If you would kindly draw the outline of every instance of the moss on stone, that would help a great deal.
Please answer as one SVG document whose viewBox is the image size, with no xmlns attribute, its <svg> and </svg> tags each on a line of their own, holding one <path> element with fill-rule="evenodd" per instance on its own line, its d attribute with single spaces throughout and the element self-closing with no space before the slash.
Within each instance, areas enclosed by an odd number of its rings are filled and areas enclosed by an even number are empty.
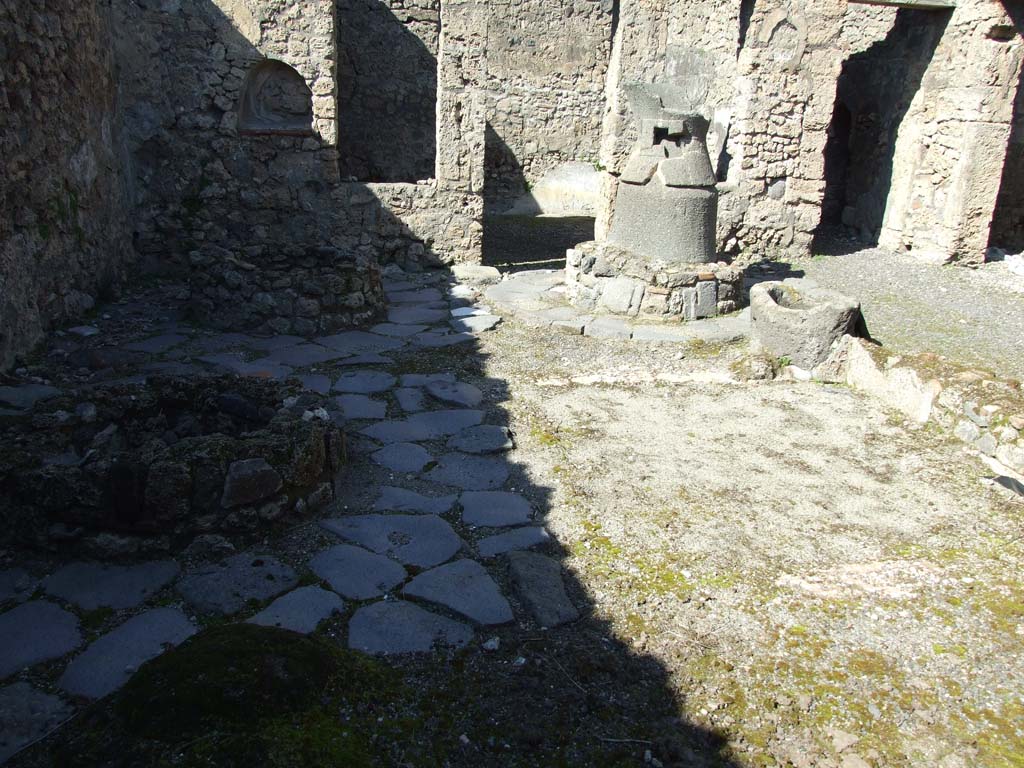
<svg viewBox="0 0 1024 768">
<path fill-rule="evenodd" d="M 286 630 L 243 624 L 212 627 L 143 667 L 118 694 L 89 708 L 70 731 L 40 746 L 30 764 L 168 766 L 255 766 L 302 767 L 367 766 L 380 764 L 372 734 L 385 737 L 399 727 L 394 715 L 407 693 L 394 670 L 369 657 L 343 649 L 321 638 L 305 637 Z"/>
</svg>

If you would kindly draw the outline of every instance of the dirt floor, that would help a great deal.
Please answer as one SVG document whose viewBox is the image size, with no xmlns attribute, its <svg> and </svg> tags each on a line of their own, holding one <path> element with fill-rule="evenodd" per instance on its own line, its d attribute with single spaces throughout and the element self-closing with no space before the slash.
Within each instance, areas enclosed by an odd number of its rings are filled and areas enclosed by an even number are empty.
<svg viewBox="0 0 1024 768">
<path fill-rule="evenodd" d="M 639 356 L 634 347 L 574 338 L 568 343 L 513 328 L 487 338 L 488 373 L 510 384 L 510 420 L 520 439 L 519 458 L 536 486 L 552 489 L 547 524 L 567 552 L 566 562 L 602 619 L 622 644 L 656 661 L 687 720 L 725 734 L 732 755 L 743 765 L 1015 765 L 1024 760 L 1022 647 L 1024 594 L 1019 578 L 1023 504 L 981 484 L 985 469 L 935 429 L 915 429 L 849 389 L 807 384 L 722 383 L 740 349 L 694 350 L 681 361 L 662 349 Z"/>
<path fill-rule="evenodd" d="M 567 336 L 505 323 L 472 346 L 409 353 L 395 361 L 394 372 L 450 370 L 488 395 L 488 422 L 508 424 L 517 436 L 510 486 L 532 500 L 569 574 L 569 590 L 585 618 L 554 630 L 513 626 L 486 631 L 465 652 L 387 661 L 335 660 L 345 638 L 344 618 L 321 627 L 312 646 L 323 688 L 310 693 L 285 674 L 286 689 L 315 699 L 315 709 L 254 692 L 293 662 L 266 663 L 272 671 L 240 688 L 238 700 L 255 701 L 275 715 L 254 711 L 248 730 L 217 715 L 158 733 L 130 713 L 148 705 L 156 718 L 196 698 L 164 692 L 168 678 L 188 686 L 212 663 L 193 642 L 159 660 L 179 673 L 151 670 L 15 761 L 14 765 L 503 765 L 936 766 L 1013 766 L 1024 761 L 1024 589 L 1018 579 L 1024 552 L 1023 503 L 983 483 L 986 469 L 934 428 L 915 428 L 851 389 L 810 384 L 738 382 L 731 373 L 744 347 L 654 346 Z M 346 511 L 358 510 L 379 480 L 355 440 L 353 464 L 344 481 Z M 307 524 L 269 543 L 286 559 L 321 546 L 325 534 Z M 479 643 L 497 637 L 499 650 L 483 651 Z M 253 646 L 243 639 L 227 659 Z M 338 732 L 338 712 L 349 727 Z"/>
</svg>

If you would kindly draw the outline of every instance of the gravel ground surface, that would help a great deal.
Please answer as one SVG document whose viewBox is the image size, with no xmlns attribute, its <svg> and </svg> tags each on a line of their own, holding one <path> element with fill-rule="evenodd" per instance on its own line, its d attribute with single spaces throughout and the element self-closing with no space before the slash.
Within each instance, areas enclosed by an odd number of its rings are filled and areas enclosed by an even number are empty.
<svg viewBox="0 0 1024 768">
<path fill-rule="evenodd" d="M 900 255 L 878 249 L 866 249 L 843 255 L 831 255 L 795 261 L 787 267 L 791 274 L 802 272 L 823 286 L 835 289 L 860 299 L 870 332 L 882 344 L 902 353 L 933 352 L 965 364 L 981 366 L 1001 375 L 1024 378 L 1024 276 L 1013 275 L 1002 262 L 994 262 L 975 269 L 927 264 L 909 255 Z"/>
<path fill-rule="evenodd" d="M 505 320 L 496 329 L 442 348 L 409 345 L 372 364 L 394 377 L 446 373 L 480 391 L 484 423 L 511 431 L 515 448 L 490 460 L 551 535 L 533 548 L 564 569 L 564 587 L 580 619 L 552 628 L 530 618 L 508 558 L 479 556 L 517 617 L 509 624 L 477 626 L 466 648 L 375 659 L 345 652 L 362 599 L 346 596 L 343 612 L 324 621 L 309 641 L 214 623 L 131 683 L 16 759 L 17 768 L 108 765 L 460 766 L 670 766 L 674 768 L 1013 767 L 1024 753 L 1024 589 L 1018 576 L 1024 563 L 1021 497 L 991 484 L 989 471 L 958 442 L 935 426 L 918 427 L 853 389 L 808 383 L 741 381 L 735 373 L 746 354 L 746 344 L 648 344 L 566 335 Z M 372 458 L 382 444 L 357 421 L 348 424 L 350 459 L 336 485 L 337 497 L 320 515 L 334 520 L 371 513 L 384 484 L 438 498 L 457 489 L 437 486 L 429 473 L 390 469 Z M 265 537 L 259 549 L 293 567 L 303 587 L 326 587 L 304 564 L 337 540 L 311 519 Z M 60 669 L 42 663 L 14 678 L 52 694 Z M 454 508 L 446 518 L 467 548 L 486 534 Z M 314 363 L 295 372 L 339 377 L 338 364 Z M 82 625 L 107 630 L 119 618 L 81 615 Z M 451 450 L 445 439 L 423 439 L 433 457 Z M 152 606 L 180 608 L 180 598 L 166 593 Z M 440 285 L 444 276 L 428 273 L 407 279 Z M 377 393 L 397 419 L 398 398 Z M 427 605 L 440 616 L 464 621 L 443 606 Z M 266 607 L 260 602 L 237 614 L 240 619 Z M 396 605 L 398 592 L 372 605 Z M 395 548 L 410 541 L 397 530 Z"/>
</svg>

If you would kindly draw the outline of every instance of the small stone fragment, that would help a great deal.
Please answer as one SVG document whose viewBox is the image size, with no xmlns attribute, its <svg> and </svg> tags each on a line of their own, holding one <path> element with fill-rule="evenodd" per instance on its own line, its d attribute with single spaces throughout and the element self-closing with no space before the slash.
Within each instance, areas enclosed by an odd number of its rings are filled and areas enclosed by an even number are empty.
<svg viewBox="0 0 1024 768">
<path fill-rule="evenodd" d="M 494 329 L 502 320 L 501 316 L 488 314 L 454 318 L 449 323 L 455 331 L 467 333 L 481 333 Z"/>
<path fill-rule="evenodd" d="M 408 413 L 412 413 L 421 411 L 425 408 L 423 391 L 418 388 L 402 387 L 395 390 L 394 394 L 397 401 L 402 410 Z"/>
<path fill-rule="evenodd" d="M 34 578 L 25 570 L 21 568 L 12 568 L 0 571 L 0 603 L 10 600 L 23 600 L 30 596 L 39 581 Z M 451 496 L 453 503 L 455 498 Z"/>
<path fill-rule="evenodd" d="M 405 374 L 401 376 L 400 382 L 402 387 L 424 387 L 433 382 L 455 382 L 455 378 L 454 374 L 448 373 L 435 373 L 433 374 Z"/>
</svg>

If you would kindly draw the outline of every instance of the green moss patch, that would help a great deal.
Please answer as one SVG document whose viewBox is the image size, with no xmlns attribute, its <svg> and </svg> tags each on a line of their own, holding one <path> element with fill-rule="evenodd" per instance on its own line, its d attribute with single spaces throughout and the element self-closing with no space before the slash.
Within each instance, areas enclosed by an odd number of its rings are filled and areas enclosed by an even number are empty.
<svg viewBox="0 0 1024 768">
<path fill-rule="evenodd" d="M 324 640 L 273 628 L 237 624 L 211 628 L 143 667 L 118 694 L 93 706 L 67 729 L 33 750 L 25 764 L 73 766 L 120 765 L 143 766 L 264 766 L 289 767 L 368 766 L 378 764 L 375 741 L 397 728 L 395 712 L 405 692 L 392 669 L 362 654 L 346 651 Z"/>
</svg>

